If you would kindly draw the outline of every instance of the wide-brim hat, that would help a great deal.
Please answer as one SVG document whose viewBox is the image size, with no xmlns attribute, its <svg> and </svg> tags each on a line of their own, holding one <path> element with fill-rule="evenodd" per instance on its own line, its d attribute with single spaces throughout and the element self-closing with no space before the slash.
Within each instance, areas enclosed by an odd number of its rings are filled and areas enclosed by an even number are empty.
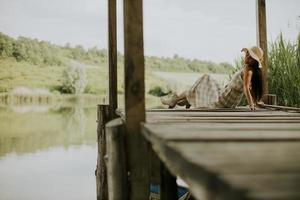
<svg viewBox="0 0 300 200">
<path fill-rule="evenodd" d="M 250 48 L 246 48 L 248 51 L 251 57 L 257 61 L 258 61 L 259 65 L 259 68 L 262 68 L 263 57 L 264 53 L 262 49 L 260 47 L 254 46 Z"/>
</svg>

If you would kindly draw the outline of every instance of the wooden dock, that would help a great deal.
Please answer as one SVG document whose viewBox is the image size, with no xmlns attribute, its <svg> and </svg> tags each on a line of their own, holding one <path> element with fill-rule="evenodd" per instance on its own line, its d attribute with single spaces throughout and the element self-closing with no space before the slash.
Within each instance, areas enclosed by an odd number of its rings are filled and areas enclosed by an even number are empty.
<svg viewBox="0 0 300 200">
<path fill-rule="evenodd" d="M 196 111 L 173 111 L 147 112 L 147 122 L 143 124 L 143 134 L 151 144 L 153 149 L 174 176 L 178 176 L 184 180 L 195 198 L 200 200 L 211 199 L 279 199 L 300 199 L 300 113 L 292 113 L 277 111 L 262 110 L 254 112 L 242 111 L 218 112 Z"/>
<path fill-rule="evenodd" d="M 146 122 L 142 124 L 142 133 L 149 143 L 151 148 L 148 159 L 150 167 L 150 183 L 159 184 L 161 188 L 160 199 L 178 199 L 176 195 L 177 187 L 175 177 L 179 177 L 187 183 L 194 198 L 200 200 L 212 200 L 216 199 L 227 200 L 243 199 L 288 200 L 300 199 L 300 112 L 275 111 L 264 109 L 249 111 L 246 107 L 236 109 L 212 109 L 174 110 L 147 110 L 146 115 Z M 123 145 L 124 141 L 120 140 L 115 145 L 109 144 L 118 147 L 120 154 L 110 159 L 123 160 L 123 164 L 119 163 L 114 172 L 120 175 L 109 177 L 117 190 L 108 191 L 127 194 L 125 170 L 125 153 L 119 149 Z M 124 130 L 125 120 L 123 111 L 116 112 L 121 118 L 109 123 L 108 135 L 124 135 Z M 121 149 L 126 150 L 125 145 Z"/>
<path fill-rule="evenodd" d="M 118 107 L 117 96 L 117 34 L 116 0 L 108 0 L 109 35 L 109 105 L 98 105 L 98 154 L 96 174 L 97 192 L 97 200 L 147 200 L 150 196 L 150 184 L 160 184 L 160 200 L 171 200 L 178 199 L 177 192 L 176 177 L 183 179 L 188 185 L 193 197 L 198 200 L 296 200 L 300 199 L 300 119 L 299 108 L 285 108 L 280 112 L 280 106 L 265 106 L 265 108 L 250 112 L 247 108 L 227 109 L 160 110 L 145 110 L 145 81 L 143 25 L 143 0 L 124 0 L 123 4 L 124 22 L 124 39 L 125 71 L 124 75 L 125 89 L 125 110 L 115 112 Z M 266 19 L 266 0 L 256 0 L 256 19 L 257 45 L 263 49 L 265 56 L 262 69 L 264 102 L 269 104 L 267 74 L 268 69 Z"/>
</svg>

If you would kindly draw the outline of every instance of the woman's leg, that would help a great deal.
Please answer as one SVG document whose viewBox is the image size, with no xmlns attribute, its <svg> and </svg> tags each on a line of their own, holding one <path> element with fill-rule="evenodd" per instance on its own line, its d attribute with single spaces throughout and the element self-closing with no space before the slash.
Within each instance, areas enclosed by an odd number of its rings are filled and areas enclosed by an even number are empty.
<svg viewBox="0 0 300 200">
<path fill-rule="evenodd" d="M 177 105 L 182 106 L 186 106 L 187 109 L 191 107 L 191 106 L 187 99 L 187 91 L 184 92 L 178 96 L 177 101 L 178 99 L 177 104 Z"/>
</svg>

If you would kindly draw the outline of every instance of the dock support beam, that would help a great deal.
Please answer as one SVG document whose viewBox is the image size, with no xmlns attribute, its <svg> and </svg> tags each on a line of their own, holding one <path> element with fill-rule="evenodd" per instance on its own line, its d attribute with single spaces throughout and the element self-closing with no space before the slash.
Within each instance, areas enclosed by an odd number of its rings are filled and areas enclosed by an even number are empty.
<svg viewBox="0 0 300 200">
<path fill-rule="evenodd" d="M 106 135 L 107 147 L 107 172 L 109 200 L 127 200 L 127 194 L 128 190 L 127 183 L 127 178 L 125 158 L 124 129 L 124 124 L 122 119 L 118 118 L 113 120 L 106 124 Z"/>
<path fill-rule="evenodd" d="M 112 117 L 116 118 L 115 117 L 115 110 L 116 110 L 118 106 L 117 95 L 117 15 L 116 0 L 108 0 L 108 43 L 109 73 L 109 105 L 111 106 L 112 110 Z"/>
<path fill-rule="evenodd" d="M 124 37 L 125 77 L 125 116 L 126 126 L 125 124 L 126 134 L 127 165 L 129 172 L 129 200 L 136 200 L 149 199 L 149 171 L 148 158 L 149 160 L 148 149 L 149 145 L 141 134 L 141 122 L 145 122 L 145 96 L 144 73 L 144 55 L 143 32 L 143 0 L 124 0 Z"/>
<path fill-rule="evenodd" d="M 262 69 L 263 89 L 263 100 L 266 104 L 267 99 L 266 95 L 268 94 L 268 55 L 267 40 L 267 36 L 266 17 L 266 5 L 265 0 L 256 0 L 256 19 L 257 45 L 263 49 L 264 53 L 264 59 L 262 63 L 263 67 Z"/>
<path fill-rule="evenodd" d="M 104 158 L 106 154 L 106 142 L 105 125 L 111 118 L 110 114 L 112 113 L 111 109 L 109 105 L 98 105 L 97 114 L 97 124 L 98 122 L 97 131 L 98 155 L 97 160 L 97 165 L 95 173 L 96 177 L 96 184 L 97 200 L 107 200 L 108 198 L 108 194 L 107 175 L 107 171 Z"/>
</svg>

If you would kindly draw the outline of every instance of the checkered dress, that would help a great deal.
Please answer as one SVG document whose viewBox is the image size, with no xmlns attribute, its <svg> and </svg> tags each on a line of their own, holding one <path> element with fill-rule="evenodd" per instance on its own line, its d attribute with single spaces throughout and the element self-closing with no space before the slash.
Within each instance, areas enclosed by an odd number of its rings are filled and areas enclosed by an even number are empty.
<svg viewBox="0 0 300 200">
<path fill-rule="evenodd" d="M 194 107 L 198 108 L 202 107 L 217 108 L 233 108 L 237 106 L 241 100 L 243 95 L 243 81 L 241 75 L 241 71 L 234 74 L 231 80 L 225 88 L 221 89 L 220 85 L 210 76 L 206 74 L 199 78 L 194 84 L 187 92 L 186 96 L 189 103 Z"/>
</svg>

